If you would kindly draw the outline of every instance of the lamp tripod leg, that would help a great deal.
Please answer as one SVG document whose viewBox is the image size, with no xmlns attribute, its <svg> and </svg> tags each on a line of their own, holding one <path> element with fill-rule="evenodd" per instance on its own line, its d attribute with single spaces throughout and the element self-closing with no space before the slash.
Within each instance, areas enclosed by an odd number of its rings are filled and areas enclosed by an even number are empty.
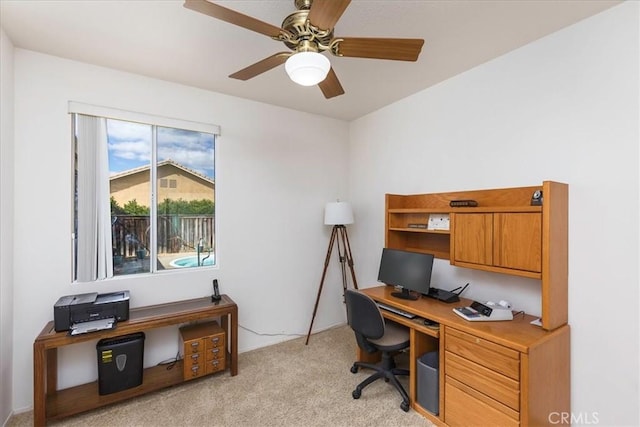
<svg viewBox="0 0 640 427">
<path fill-rule="evenodd" d="M 348 281 L 346 267 L 348 264 L 355 289 L 358 289 L 354 268 L 354 264 L 347 232 L 345 225 L 334 225 L 331 235 L 329 246 L 327 252 L 323 271 L 312 316 L 311 323 L 306 338 L 305 345 L 308 345 L 309 340 L 313 325 L 316 316 L 320 298 L 330 259 L 334 244 L 337 242 L 338 252 L 338 258 L 340 263 L 343 288 L 343 299 L 348 287 Z"/>
<path fill-rule="evenodd" d="M 306 338 L 305 345 L 308 345 L 309 340 L 313 325 L 314 321 L 317 311 L 321 294 L 329 263 L 334 243 L 337 237 L 337 226 L 334 226 L 332 231 L 328 248 L 326 256 L 322 275 L 315 303 L 311 321 L 308 332 Z"/>
<path fill-rule="evenodd" d="M 358 287 L 354 269 L 354 264 L 349 241 L 348 235 L 346 227 L 343 226 L 342 230 L 342 236 L 343 244 L 345 248 L 345 253 L 346 261 L 350 269 L 351 275 L 355 289 L 358 289 Z M 345 283 L 344 287 L 346 291 L 346 274 L 343 283 Z"/>
</svg>

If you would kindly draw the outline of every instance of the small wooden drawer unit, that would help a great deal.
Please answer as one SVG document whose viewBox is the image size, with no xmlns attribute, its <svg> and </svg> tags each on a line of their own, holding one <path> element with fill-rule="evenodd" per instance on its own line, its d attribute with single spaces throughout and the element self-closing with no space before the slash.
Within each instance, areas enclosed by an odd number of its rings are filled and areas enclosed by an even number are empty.
<svg viewBox="0 0 640 427">
<path fill-rule="evenodd" d="M 186 380 L 200 377 L 206 375 L 225 370 L 226 343 L 224 331 L 215 320 L 211 322 L 203 323 L 185 326 L 180 328 L 180 336 L 183 343 L 184 360 L 183 371 L 184 379 Z"/>
<path fill-rule="evenodd" d="M 445 371 L 446 417 L 445 422 L 450 426 L 466 424 L 477 415 L 476 420 L 489 425 L 509 425 L 516 426 L 520 424 L 520 363 L 520 352 L 496 343 L 472 335 L 447 326 L 445 334 Z"/>
</svg>

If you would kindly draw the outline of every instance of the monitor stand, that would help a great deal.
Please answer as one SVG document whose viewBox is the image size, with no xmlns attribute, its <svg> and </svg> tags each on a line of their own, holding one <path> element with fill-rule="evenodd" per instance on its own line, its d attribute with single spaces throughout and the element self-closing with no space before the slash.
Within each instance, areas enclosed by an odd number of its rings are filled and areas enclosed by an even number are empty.
<svg viewBox="0 0 640 427">
<path fill-rule="evenodd" d="M 393 292 L 390 294 L 394 297 L 401 299 L 412 300 L 416 300 L 420 298 L 420 294 L 416 295 L 411 294 L 409 290 L 406 288 L 402 288 L 402 292 Z"/>
</svg>

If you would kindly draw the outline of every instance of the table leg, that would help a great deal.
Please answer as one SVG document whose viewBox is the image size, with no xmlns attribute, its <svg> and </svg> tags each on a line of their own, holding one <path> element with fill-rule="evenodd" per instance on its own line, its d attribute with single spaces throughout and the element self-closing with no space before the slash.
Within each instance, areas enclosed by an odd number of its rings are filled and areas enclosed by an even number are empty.
<svg viewBox="0 0 640 427">
<path fill-rule="evenodd" d="M 238 309 L 235 305 L 231 313 L 231 375 L 234 376 L 238 374 Z"/>
<path fill-rule="evenodd" d="M 33 346 L 33 374 L 34 382 L 33 386 L 34 422 L 34 426 L 42 426 L 46 425 L 46 386 L 47 370 L 46 351 L 43 345 L 36 342 Z"/>
</svg>

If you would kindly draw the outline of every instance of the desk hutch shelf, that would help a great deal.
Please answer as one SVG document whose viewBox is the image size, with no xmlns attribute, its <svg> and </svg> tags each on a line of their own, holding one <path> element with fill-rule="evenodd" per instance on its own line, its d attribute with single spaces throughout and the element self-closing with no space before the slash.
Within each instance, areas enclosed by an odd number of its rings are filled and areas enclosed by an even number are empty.
<svg viewBox="0 0 640 427">
<path fill-rule="evenodd" d="M 541 316 L 542 328 L 552 330 L 566 324 L 568 320 L 568 188 L 566 184 L 550 181 L 545 181 L 539 186 L 409 195 L 387 194 L 385 206 L 385 247 L 432 254 L 437 258 L 449 260 L 451 265 L 540 280 L 542 299 Z M 449 230 L 431 230 L 415 226 L 426 225 L 431 214 L 449 215 L 450 221 Z M 478 207 L 449 207 L 452 200 L 476 200 Z M 538 190 L 543 192 L 543 206 L 531 206 L 532 193 Z"/>
</svg>

